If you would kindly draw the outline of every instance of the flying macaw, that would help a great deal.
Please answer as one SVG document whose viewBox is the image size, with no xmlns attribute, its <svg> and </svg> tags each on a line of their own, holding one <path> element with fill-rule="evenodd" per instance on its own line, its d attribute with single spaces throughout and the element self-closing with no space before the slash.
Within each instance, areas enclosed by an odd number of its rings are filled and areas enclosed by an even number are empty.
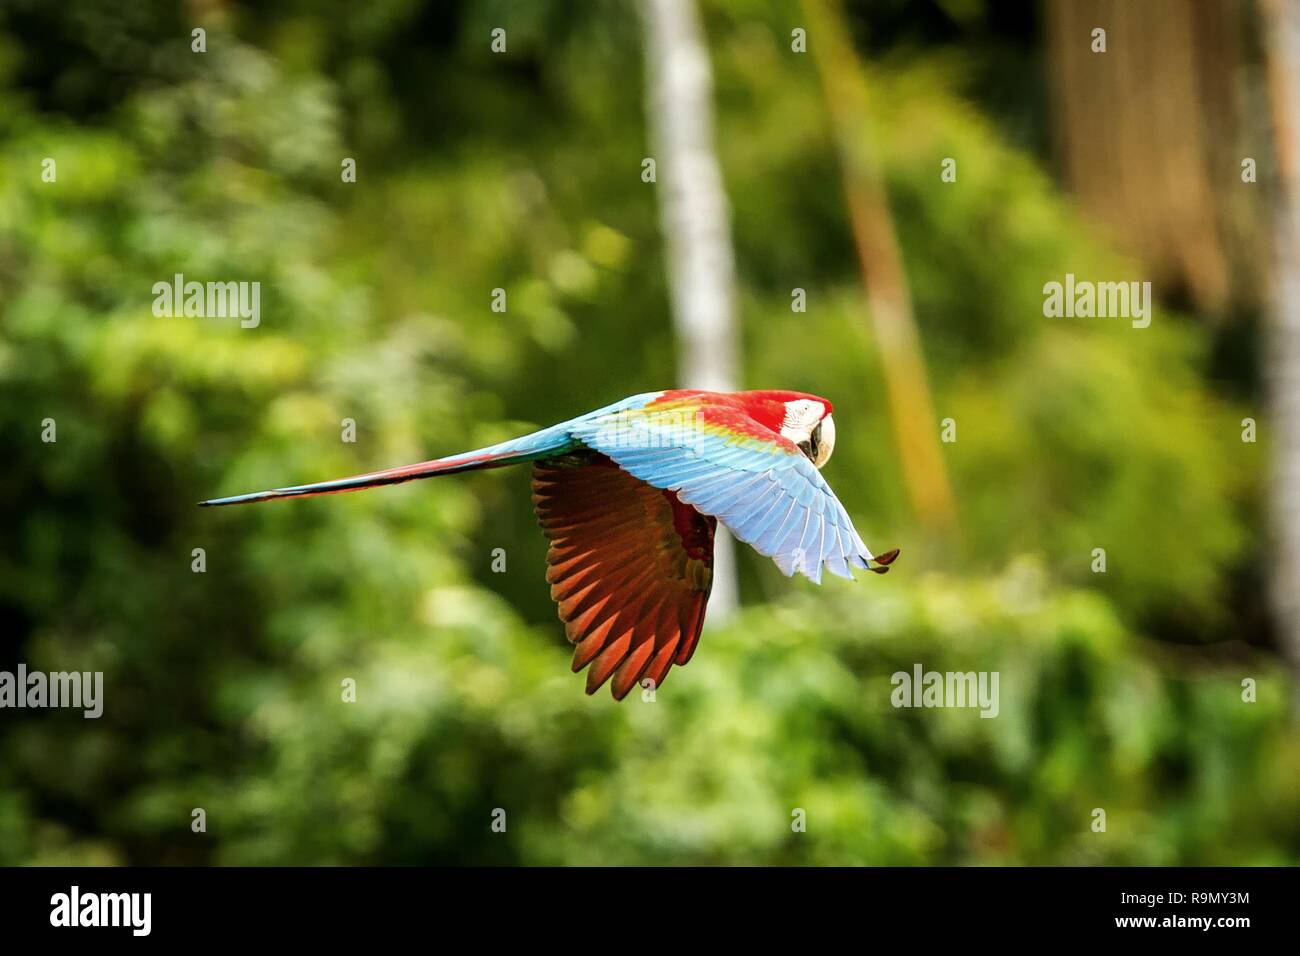
<svg viewBox="0 0 1300 956">
<path fill-rule="evenodd" d="M 790 576 L 798 571 L 819 584 L 823 568 L 851 580 L 851 567 L 885 573 L 899 551 L 872 556 L 820 471 L 832 454 L 835 436 L 831 402 L 811 394 L 777 390 L 724 393 L 696 390 L 673 390 L 640 394 L 526 436 L 467 453 L 353 477 L 204 501 L 208 507 L 342 492 L 533 461 L 532 501 L 549 543 L 547 580 L 574 651 L 573 672 L 587 668 L 586 691 L 591 694 L 612 677 L 612 695 L 620 701 L 634 685 L 660 687 L 671 665 L 688 663 L 700 637 L 712 577 L 714 532 L 718 521 Z"/>
</svg>

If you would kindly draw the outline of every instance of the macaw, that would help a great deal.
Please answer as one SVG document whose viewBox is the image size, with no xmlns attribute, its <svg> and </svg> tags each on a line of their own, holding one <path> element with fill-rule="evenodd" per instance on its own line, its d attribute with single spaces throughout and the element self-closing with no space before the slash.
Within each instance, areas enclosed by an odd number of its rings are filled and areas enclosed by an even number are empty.
<svg viewBox="0 0 1300 956">
<path fill-rule="evenodd" d="M 775 390 L 723 393 L 698 390 L 671 390 L 636 395 L 540 431 L 475 451 L 358 476 L 204 501 L 208 507 L 342 492 L 532 461 L 532 502 L 549 544 L 546 577 L 573 651 L 572 671 L 587 669 L 586 690 L 589 695 L 610 679 L 613 698 L 621 700 L 633 686 L 660 687 L 671 666 L 687 664 L 698 645 L 712 580 L 714 532 L 718 521 L 790 576 L 797 571 L 820 584 L 823 568 L 852 580 L 851 567 L 886 573 L 899 551 L 872 556 L 820 471 L 832 455 L 836 436 L 830 401 L 810 394 Z"/>
</svg>

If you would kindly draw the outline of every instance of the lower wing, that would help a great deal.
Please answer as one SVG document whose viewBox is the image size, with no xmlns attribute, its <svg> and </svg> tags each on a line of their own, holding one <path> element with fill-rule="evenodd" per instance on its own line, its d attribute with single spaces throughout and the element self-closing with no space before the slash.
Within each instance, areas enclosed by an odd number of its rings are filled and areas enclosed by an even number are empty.
<svg viewBox="0 0 1300 956">
<path fill-rule="evenodd" d="M 693 653 L 701 632 L 712 579 L 714 520 L 679 502 L 672 492 L 656 488 L 628 474 L 603 455 L 584 452 L 539 462 L 534 466 L 533 503 L 540 523 L 549 541 L 547 579 L 570 642 L 574 644 L 573 671 L 587 669 L 586 691 L 591 694 L 610 678 L 613 696 L 620 700 L 635 686 L 648 678 L 658 688 L 673 664 L 685 664 Z"/>
</svg>

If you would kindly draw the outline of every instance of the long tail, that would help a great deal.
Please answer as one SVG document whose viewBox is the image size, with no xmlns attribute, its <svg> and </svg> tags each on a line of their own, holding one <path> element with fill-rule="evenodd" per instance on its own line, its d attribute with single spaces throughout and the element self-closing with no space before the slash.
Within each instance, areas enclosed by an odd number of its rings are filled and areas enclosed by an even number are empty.
<svg viewBox="0 0 1300 956">
<path fill-rule="evenodd" d="M 339 493 L 466 471 L 499 467 L 564 453 L 581 446 L 569 436 L 566 426 L 555 426 L 521 438 L 467 453 L 350 477 L 304 485 L 292 486 L 199 502 L 200 506 L 221 506 L 249 503 L 284 498 L 303 497 Z"/>
</svg>

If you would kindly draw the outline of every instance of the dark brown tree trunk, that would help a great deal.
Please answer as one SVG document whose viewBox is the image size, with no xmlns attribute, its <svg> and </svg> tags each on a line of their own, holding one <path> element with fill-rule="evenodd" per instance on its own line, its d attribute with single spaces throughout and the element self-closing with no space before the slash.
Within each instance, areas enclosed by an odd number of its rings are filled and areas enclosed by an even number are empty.
<svg viewBox="0 0 1300 956">
<path fill-rule="evenodd" d="M 1200 310 L 1215 316 L 1233 303 L 1255 303 L 1267 250 L 1250 210 L 1256 196 L 1241 183 L 1241 125 L 1237 106 L 1241 36 L 1248 9 L 1236 0 L 1049 0 L 1044 4 L 1056 155 L 1064 179 L 1083 209 L 1117 245 L 1143 262 L 1159 294 L 1185 296 Z M 1106 52 L 1093 52 L 1093 30 L 1105 29 Z"/>
</svg>

